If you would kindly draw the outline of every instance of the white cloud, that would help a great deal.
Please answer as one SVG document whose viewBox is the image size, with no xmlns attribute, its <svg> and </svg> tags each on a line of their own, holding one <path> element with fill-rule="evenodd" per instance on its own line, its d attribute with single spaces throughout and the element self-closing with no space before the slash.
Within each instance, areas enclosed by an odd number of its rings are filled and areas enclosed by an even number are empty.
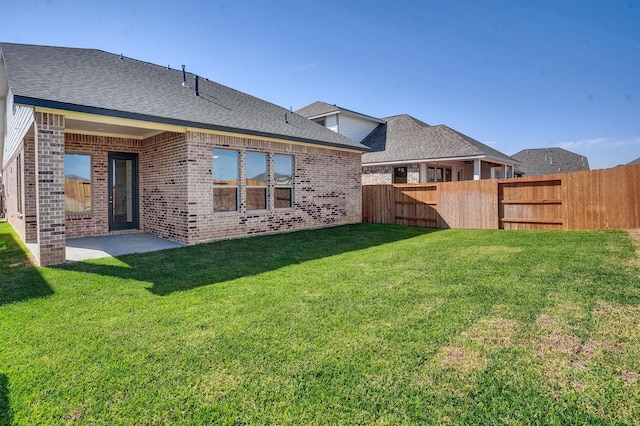
<svg viewBox="0 0 640 426">
<path fill-rule="evenodd" d="M 315 63 L 311 63 L 299 66 L 295 68 L 295 71 L 304 71 L 312 69 L 317 67 L 318 64 L 314 62 Z"/>
<path fill-rule="evenodd" d="M 618 138 L 596 138 L 577 141 L 572 141 L 564 142 L 559 144 L 560 147 L 569 150 L 592 149 L 597 149 L 633 147 L 640 148 L 640 137 L 624 139 Z"/>
</svg>

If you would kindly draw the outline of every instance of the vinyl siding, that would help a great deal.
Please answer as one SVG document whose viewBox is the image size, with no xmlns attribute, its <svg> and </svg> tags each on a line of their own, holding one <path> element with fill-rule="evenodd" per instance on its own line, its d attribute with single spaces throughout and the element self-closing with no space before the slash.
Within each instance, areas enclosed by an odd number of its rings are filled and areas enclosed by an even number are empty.
<svg viewBox="0 0 640 426">
<path fill-rule="evenodd" d="M 4 143 L 3 168 L 16 150 L 27 133 L 34 120 L 34 113 L 33 108 L 16 105 L 14 105 L 12 92 L 10 90 L 6 101 L 6 131 Z"/>
<path fill-rule="evenodd" d="M 353 117 L 341 114 L 339 120 L 339 133 L 355 141 L 360 142 L 374 129 L 379 125 L 378 123 L 356 117 Z"/>
<path fill-rule="evenodd" d="M 325 127 L 337 133 L 339 133 L 339 129 L 338 116 L 337 114 L 326 116 Z"/>
</svg>

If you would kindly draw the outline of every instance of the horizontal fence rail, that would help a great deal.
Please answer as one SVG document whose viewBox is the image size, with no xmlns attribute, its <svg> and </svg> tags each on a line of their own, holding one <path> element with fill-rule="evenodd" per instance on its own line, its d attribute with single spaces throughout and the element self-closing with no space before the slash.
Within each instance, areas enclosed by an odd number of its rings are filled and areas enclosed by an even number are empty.
<svg viewBox="0 0 640 426">
<path fill-rule="evenodd" d="M 495 229 L 625 229 L 640 228 L 640 164 L 599 170 L 557 174 L 511 179 L 499 179 L 438 183 L 386 185 L 363 185 L 363 222 L 394 224 L 441 228 Z"/>
</svg>

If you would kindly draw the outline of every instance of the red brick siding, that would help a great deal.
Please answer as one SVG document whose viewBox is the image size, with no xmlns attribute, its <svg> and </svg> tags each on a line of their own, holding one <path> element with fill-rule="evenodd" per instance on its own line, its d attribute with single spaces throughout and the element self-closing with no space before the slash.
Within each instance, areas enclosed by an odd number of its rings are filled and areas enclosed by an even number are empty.
<svg viewBox="0 0 640 426">
<path fill-rule="evenodd" d="M 361 222 L 361 173 L 360 154 L 329 149 L 236 137 L 187 132 L 186 137 L 189 148 L 188 166 L 189 170 L 189 244 L 219 239 L 307 228 L 311 228 Z M 268 186 L 269 209 L 265 211 L 247 211 L 245 207 L 244 156 L 247 151 L 268 152 L 270 165 L 274 154 L 292 155 L 294 164 L 294 208 L 273 210 L 273 178 L 271 168 Z M 212 152 L 214 148 L 236 150 L 240 152 L 239 212 L 213 214 L 212 166 Z"/>
<path fill-rule="evenodd" d="M 64 137 L 65 117 L 60 115 L 36 112 L 35 116 L 36 138 L 35 161 L 37 173 L 36 180 L 36 206 L 38 221 L 38 248 L 34 256 L 41 266 L 63 263 L 65 259 L 65 219 L 64 210 L 65 206 L 64 191 L 64 152 L 65 148 Z"/>
<path fill-rule="evenodd" d="M 108 216 L 108 152 L 116 152 L 139 153 L 139 162 L 142 162 L 142 141 L 135 139 L 131 139 L 101 136 L 66 133 L 65 138 L 65 152 L 67 153 L 91 155 L 91 193 L 92 202 L 90 214 L 72 214 L 66 215 L 66 237 L 70 238 L 105 235 L 109 235 Z M 144 221 L 141 213 L 140 217 L 141 228 Z M 140 190 L 140 200 L 143 194 Z M 142 178 L 140 186 L 142 189 Z"/>
<path fill-rule="evenodd" d="M 140 161 L 140 168 L 142 193 L 140 214 L 143 219 L 145 231 L 159 236 L 183 243 L 187 243 L 188 227 L 188 194 L 189 190 L 187 169 L 187 146 L 184 133 L 164 133 L 143 141 L 143 149 Z"/>
</svg>

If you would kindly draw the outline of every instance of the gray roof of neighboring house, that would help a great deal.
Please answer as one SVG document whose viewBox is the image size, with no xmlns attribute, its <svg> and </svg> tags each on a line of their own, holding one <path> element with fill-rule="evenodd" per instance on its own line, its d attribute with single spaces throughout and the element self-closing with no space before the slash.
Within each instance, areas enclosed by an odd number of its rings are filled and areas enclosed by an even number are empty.
<svg viewBox="0 0 640 426">
<path fill-rule="evenodd" d="M 635 165 L 640 164 L 640 157 L 628 163 L 627 165 Z"/>
<path fill-rule="evenodd" d="M 521 162 L 519 169 L 525 173 L 525 176 L 532 176 L 548 174 L 570 172 L 590 170 L 587 157 L 566 150 L 558 147 L 548 148 L 524 149 L 511 156 Z"/>
<path fill-rule="evenodd" d="M 0 43 L 0 49 L 6 65 L 10 89 L 16 103 L 127 118 L 214 130 L 226 131 L 258 136 L 272 137 L 321 145 L 367 151 L 366 147 L 278 106 L 204 78 L 199 79 L 200 96 L 194 96 L 194 75 L 187 72 L 187 81 L 191 88 L 182 87 L 182 71 L 94 49 L 56 47 L 7 43 Z"/>
<path fill-rule="evenodd" d="M 409 115 L 403 114 L 382 119 L 387 122 L 374 130 L 361 142 L 371 148 L 371 152 L 363 153 L 362 164 L 417 160 L 432 160 L 448 158 L 456 158 L 485 157 L 514 164 L 516 160 L 478 141 L 452 129 L 444 125 L 431 126 Z"/>
<path fill-rule="evenodd" d="M 383 120 L 351 110 L 335 105 L 331 105 L 327 103 L 321 101 L 318 101 L 297 110 L 294 112 L 304 117 L 309 118 L 327 115 L 334 113 L 344 112 L 367 118 L 373 121 L 381 123 Z"/>
</svg>

